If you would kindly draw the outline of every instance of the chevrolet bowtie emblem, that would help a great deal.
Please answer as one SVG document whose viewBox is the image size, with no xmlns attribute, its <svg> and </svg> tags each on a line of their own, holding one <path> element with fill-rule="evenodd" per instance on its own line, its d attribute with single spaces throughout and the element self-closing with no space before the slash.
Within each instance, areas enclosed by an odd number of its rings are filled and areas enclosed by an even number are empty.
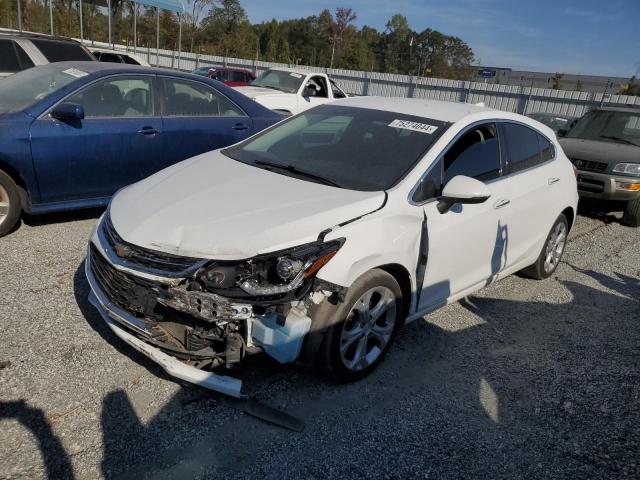
<svg viewBox="0 0 640 480">
<path fill-rule="evenodd" d="M 121 258 L 128 258 L 131 254 L 131 248 L 125 245 L 121 244 L 117 244 L 114 246 L 114 250 L 117 256 Z"/>
</svg>

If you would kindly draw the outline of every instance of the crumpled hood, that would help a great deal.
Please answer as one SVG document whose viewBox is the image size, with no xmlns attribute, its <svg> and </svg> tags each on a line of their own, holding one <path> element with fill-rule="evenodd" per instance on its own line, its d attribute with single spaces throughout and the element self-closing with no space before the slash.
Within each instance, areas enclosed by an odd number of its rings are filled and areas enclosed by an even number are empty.
<svg viewBox="0 0 640 480">
<path fill-rule="evenodd" d="M 640 147 L 616 142 L 590 140 L 574 138 L 560 138 L 559 141 L 566 155 L 571 159 L 578 159 L 588 161 L 593 161 L 611 164 L 612 165 L 625 162 L 632 163 L 640 163 Z"/>
<path fill-rule="evenodd" d="M 239 86 L 237 87 L 232 87 L 237 91 L 251 98 L 261 97 L 268 96 L 278 97 L 287 96 L 292 94 L 268 88 L 248 86 Z"/>
<path fill-rule="evenodd" d="M 385 192 L 362 192 L 332 187 L 290 177 L 238 162 L 215 151 L 197 156 L 168 168 L 119 192 L 113 199 L 110 210 L 113 225 L 122 238 L 132 244 L 169 253 L 194 257 L 227 260 L 237 260 L 314 241 L 323 230 L 381 208 L 385 199 Z"/>
</svg>

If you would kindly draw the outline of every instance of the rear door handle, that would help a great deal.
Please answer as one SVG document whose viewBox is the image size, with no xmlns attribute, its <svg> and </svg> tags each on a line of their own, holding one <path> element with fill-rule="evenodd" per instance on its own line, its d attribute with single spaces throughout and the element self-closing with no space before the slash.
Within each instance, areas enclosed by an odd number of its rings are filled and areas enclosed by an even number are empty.
<svg viewBox="0 0 640 480">
<path fill-rule="evenodd" d="M 232 128 L 233 130 L 240 131 L 248 130 L 249 128 L 249 126 L 245 124 L 241 123 L 236 123 Z"/>
<path fill-rule="evenodd" d="M 560 181 L 560 178 L 558 177 L 553 177 L 548 179 L 548 185 L 552 185 Z"/>
<path fill-rule="evenodd" d="M 493 208 L 495 209 L 499 209 L 504 207 L 510 204 L 510 200 L 506 199 L 500 199 L 495 203 Z"/>
<path fill-rule="evenodd" d="M 154 135 L 158 133 L 159 133 L 158 130 L 152 127 L 148 126 L 146 126 L 139 130 L 138 131 L 137 133 L 144 135 Z"/>
</svg>

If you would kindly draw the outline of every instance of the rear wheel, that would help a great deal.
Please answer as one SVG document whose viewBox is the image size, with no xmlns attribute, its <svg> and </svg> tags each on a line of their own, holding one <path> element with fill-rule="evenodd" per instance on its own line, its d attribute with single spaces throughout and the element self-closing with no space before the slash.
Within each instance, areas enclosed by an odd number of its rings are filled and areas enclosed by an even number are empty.
<svg viewBox="0 0 640 480">
<path fill-rule="evenodd" d="M 628 202 L 624 213 L 622 223 L 625 225 L 632 227 L 640 227 L 640 197 L 635 199 Z"/>
<path fill-rule="evenodd" d="M 334 314 L 338 321 L 329 329 L 325 354 L 325 366 L 340 380 L 351 381 L 363 378 L 377 367 L 392 344 L 401 321 L 402 310 L 401 305 L 401 289 L 394 277 L 385 271 L 374 269 L 361 276 L 349 289 L 345 297 L 345 301 L 339 305 Z"/>
<path fill-rule="evenodd" d="M 534 264 L 523 270 L 524 274 L 536 279 L 544 279 L 550 277 L 555 271 L 561 260 L 566 244 L 568 232 L 568 222 L 564 214 L 561 214 L 554 224 L 546 240 L 542 250 L 538 258 Z"/>
<path fill-rule="evenodd" d="M 19 219 L 21 211 L 18 189 L 12 179 L 5 173 L 0 170 L 0 238 L 8 233 L 9 233 Z"/>
</svg>

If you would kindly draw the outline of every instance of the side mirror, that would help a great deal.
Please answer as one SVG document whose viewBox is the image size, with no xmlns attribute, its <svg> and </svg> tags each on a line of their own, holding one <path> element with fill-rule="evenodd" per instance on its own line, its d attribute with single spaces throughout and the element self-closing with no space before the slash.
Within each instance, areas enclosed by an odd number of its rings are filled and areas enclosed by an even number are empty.
<svg viewBox="0 0 640 480">
<path fill-rule="evenodd" d="M 558 129 L 557 133 L 557 137 L 565 137 L 567 135 L 568 131 L 567 129 Z"/>
<path fill-rule="evenodd" d="M 52 117 L 63 121 L 67 120 L 80 120 L 84 119 L 85 114 L 84 109 L 81 105 L 72 103 L 61 103 L 54 108 L 51 112 Z"/>
<path fill-rule="evenodd" d="M 468 204 L 476 204 L 485 202 L 492 195 L 485 183 L 473 178 L 461 175 L 458 175 L 451 179 L 444 188 L 438 206 L 439 213 L 446 213 L 455 203 Z"/>
<path fill-rule="evenodd" d="M 316 88 L 312 85 L 307 85 L 304 90 L 303 92 L 303 96 L 306 97 L 311 97 L 316 95 Z"/>
</svg>

